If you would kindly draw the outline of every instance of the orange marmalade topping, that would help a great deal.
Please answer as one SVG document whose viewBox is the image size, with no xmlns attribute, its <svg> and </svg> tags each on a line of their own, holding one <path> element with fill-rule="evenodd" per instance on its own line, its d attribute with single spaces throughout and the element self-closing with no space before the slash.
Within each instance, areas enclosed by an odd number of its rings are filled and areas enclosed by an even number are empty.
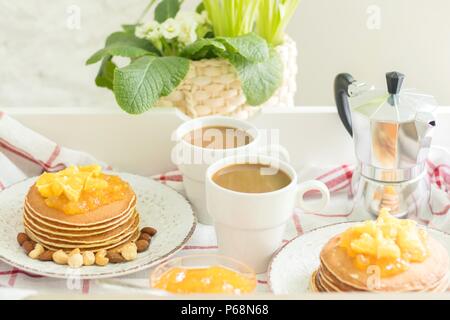
<svg viewBox="0 0 450 320">
<path fill-rule="evenodd" d="M 251 293 L 256 287 L 256 278 L 244 275 L 227 268 L 218 266 L 203 268 L 193 268 L 173 267 L 166 271 L 153 285 L 155 288 L 178 294 L 201 293 L 224 294 L 238 294 Z"/>
<path fill-rule="evenodd" d="M 58 209 L 69 215 L 82 214 L 96 209 L 104 205 L 120 200 L 124 199 L 126 194 L 129 189 L 129 185 L 118 177 L 110 175 L 103 174 L 99 165 L 91 165 L 87 166 L 71 166 L 63 170 L 56 173 L 45 173 L 40 176 L 36 182 L 36 186 L 39 192 L 45 199 L 45 203 L 52 208 Z"/>
<path fill-rule="evenodd" d="M 426 243 L 427 234 L 424 229 L 419 229 L 414 221 L 397 219 L 389 214 L 389 210 L 385 209 L 381 209 L 378 219 L 375 221 L 367 221 L 350 228 L 341 235 L 339 246 L 346 249 L 348 255 L 353 258 L 354 263 L 357 268 L 361 270 L 366 271 L 369 266 L 378 266 L 381 277 L 387 277 L 395 275 L 405 271 L 409 268 L 411 263 L 422 262 L 428 257 L 428 251 Z"/>
</svg>

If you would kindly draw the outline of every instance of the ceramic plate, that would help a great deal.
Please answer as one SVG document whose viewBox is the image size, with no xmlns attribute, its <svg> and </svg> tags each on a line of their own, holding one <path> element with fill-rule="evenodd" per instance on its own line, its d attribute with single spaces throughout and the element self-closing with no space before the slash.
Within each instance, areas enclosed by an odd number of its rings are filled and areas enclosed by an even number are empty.
<svg viewBox="0 0 450 320">
<path fill-rule="evenodd" d="M 318 228 L 297 237 L 290 241 L 275 254 L 270 264 L 268 272 L 268 280 L 271 291 L 276 294 L 299 294 L 311 292 L 309 286 L 311 274 L 318 268 L 320 263 L 319 256 L 322 248 L 330 238 L 346 230 L 351 226 L 357 224 L 354 222 L 347 222 Z M 450 252 L 450 235 L 433 229 L 427 229 L 428 234 L 437 240 Z"/>
<path fill-rule="evenodd" d="M 30 186 L 35 182 L 36 178 L 32 178 L 14 185 L 0 192 L 0 259 L 13 266 L 31 273 L 58 278 L 66 278 L 76 276 L 82 279 L 91 279 L 113 277 L 119 276 L 139 271 L 154 266 L 179 251 L 191 237 L 195 228 L 196 224 L 192 209 L 189 204 L 180 194 L 168 187 L 151 179 L 124 173 L 115 173 L 132 185 L 138 199 L 137 208 L 141 218 L 141 226 L 153 226 L 159 231 L 153 239 L 148 250 L 139 254 L 137 259 L 126 263 L 110 264 L 104 267 L 90 266 L 74 269 L 48 262 L 29 259 L 16 241 L 17 234 L 23 231 L 22 213 L 25 196 Z"/>
</svg>

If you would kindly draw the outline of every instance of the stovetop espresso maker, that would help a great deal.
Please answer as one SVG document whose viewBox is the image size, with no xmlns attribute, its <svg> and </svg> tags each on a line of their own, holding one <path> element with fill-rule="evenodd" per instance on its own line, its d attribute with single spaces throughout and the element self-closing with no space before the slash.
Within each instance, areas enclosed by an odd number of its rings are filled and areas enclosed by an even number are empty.
<svg viewBox="0 0 450 320">
<path fill-rule="evenodd" d="M 387 90 L 377 90 L 364 83 L 354 80 L 352 76 L 346 73 L 337 75 L 334 83 L 335 98 L 340 118 L 348 132 L 353 136 L 354 144 L 358 165 L 352 179 L 352 188 L 354 200 L 354 210 L 363 210 L 376 216 L 383 207 L 390 209 L 392 215 L 401 217 L 411 214 L 416 214 L 428 206 L 430 194 L 430 184 L 426 167 L 426 163 L 432 138 L 433 130 L 436 124 L 434 114 L 437 104 L 432 96 L 424 94 L 411 90 L 402 90 L 404 75 L 397 72 L 386 73 Z"/>
</svg>

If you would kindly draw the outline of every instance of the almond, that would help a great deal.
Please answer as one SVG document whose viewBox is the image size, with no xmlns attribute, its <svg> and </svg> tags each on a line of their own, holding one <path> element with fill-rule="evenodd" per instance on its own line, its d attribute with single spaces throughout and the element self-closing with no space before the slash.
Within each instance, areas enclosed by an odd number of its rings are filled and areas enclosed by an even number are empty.
<svg viewBox="0 0 450 320">
<path fill-rule="evenodd" d="M 22 246 L 25 241 L 29 241 L 30 239 L 26 233 L 18 233 L 17 238 L 17 240 L 20 246 Z"/>
<path fill-rule="evenodd" d="M 23 250 L 24 249 L 27 254 L 29 254 L 33 249 L 34 251 L 34 248 L 36 244 L 34 241 L 30 240 L 27 240 L 29 241 L 25 241 L 22 245 Z"/>
<path fill-rule="evenodd" d="M 124 262 L 126 261 L 124 257 L 122 257 L 122 255 L 116 252 L 109 251 L 107 252 L 107 256 L 108 258 L 110 263 L 119 263 Z"/>
<path fill-rule="evenodd" d="M 151 237 L 150 234 L 142 232 L 140 235 L 139 240 L 141 240 L 150 241 Z"/>
<path fill-rule="evenodd" d="M 38 256 L 38 260 L 43 261 L 52 261 L 53 259 L 53 253 L 56 251 L 47 250 L 45 251 L 41 254 Z"/>
<path fill-rule="evenodd" d="M 157 230 L 155 228 L 151 227 L 144 227 L 141 231 L 141 233 L 145 233 L 150 235 L 152 238 L 157 232 Z"/>
<path fill-rule="evenodd" d="M 141 239 L 136 242 L 137 249 L 137 253 L 138 251 L 139 253 L 147 250 L 149 246 L 150 242 L 151 241 L 147 241 Z"/>
</svg>

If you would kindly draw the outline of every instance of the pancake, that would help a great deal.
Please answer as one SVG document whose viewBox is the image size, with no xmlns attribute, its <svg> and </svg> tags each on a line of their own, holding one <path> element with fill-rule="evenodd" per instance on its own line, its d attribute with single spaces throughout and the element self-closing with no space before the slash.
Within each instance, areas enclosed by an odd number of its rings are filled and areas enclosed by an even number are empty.
<svg viewBox="0 0 450 320">
<path fill-rule="evenodd" d="M 312 275 L 311 276 L 310 280 L 309 287 L 311 291 L 316 293 L 319 292 L 323 292 L 323 290 L 319 290 L 316 283 L 316 276 L 318 272 L 319 271 L 314 271 Z"/>
<path fill-rule="evenodd" d="M 140 235 L 139 229 L 136 230 L 136 231 L 127 238 L 125 238 L 120 241 L 116 243 L 103 246 L 94 247 L 88 248 L 78 248 L 81 252 L 88 251 L 96 252 L 101 250 L 105 250 L 118 251 L 121 247 L 130 242 L 134 242 L 137 241 Z M 74 247 L 72 248 L 67 248 L 55 247 L 50 245 L 46 245 L 42 244 L 46 249 L 54 251 L 61 250 L 63 250 L 67 252 L 77 248 Z M 34 241 L 36 241 L 37 240 L 33 239 L 31 235 L 28 236 Z"/>
<path fill-rule="evenodd" d="M 374 291 L 392 292 L 419 291 L 427 290 L 431 286 L 443 280 L 447 275 L 449 271 L 449 259 L 447 250 L 436 240 L 429 238 L 427 242 L 429 253 L 428 258 L 421 263 L 412 263 L 409 269 L 399 274 L 392 276 L 380 279 L 379 288 L 374 289 Z M 358 269 L 353 263 L 352 259 L 348 256 L 345 250 L 338 245 L 340 236 L 336 236 L 329 241 L 324 247 L 320 256 L 322 266 L 328 273 L 324 274 L 329 276 L 323 280 L 337 279 L 337 283 L 343 284 L 345 289 L 348 287 L 363 291 L 370 291 L 367 285 L 372 275 Z"/>
<path fill-rule="evenodd" d="M 62 228 L 56 224 L 52 225 L 30 214 L 25 207 L 23 216 L 25 221 L 28 225 L 32 225 L 36 230 L 54 235 L 70 236 L 77 237 L 93 235 L 109 231 L 121 226 L 129 221 L 135 213 L 136 211 L 135 209 L 131 210 L 127 213 L 118 219 L 108 223 L 98 228 L 86 227 L 66 228 Z"/>
<path fill-rule="evenodd" d="M 86 249 L 93 250 L 100 249 L 108 247 L 114 247 L 124 243 L 130 240 L 136 233 L 139 235 L 139 216 L 137 215 L 132 226 L 120 234 L 113 238 L 107 239 L 109 240 L 95 242 L 87 241 L 71 242 L 73 241 L 59 241 L 50 239 L 45 236 L 41 236 L 36 234 L 25 225 L 25 231 L 30 238 L 35 241 L 42 244 L 46 248 L 51 250 L 58 249 L 69 250 L 77 248 L 82 249 Z"/>
<path fill-rule="evenodd" d="M 339 286 L 342 284 L 337 283 L 333 286 L 327 281 L 323 271 L 319 267 L 319 270 L 315 271 L 311 277 L 310 283 L 310 287 L 311 291 L 316 292 L 353 292 L 357 291 L 362 292 L 353 288 L 343 288 Z M 437 292 L 435 293 L 444 292 L 449 288 L 449 281 L 447 276 L 438 283 L 425 290 L 417 291 L 410 291 L 413 292 Z"/>
<path fill-rule="evenodd" d="M 47 220 L 65 225 L 69 227 L 86 226 L 99 226 L 116 218 L 127 212 L 136 205 L 136 197 L 134 193 L 130 188 L 127 193 L 125 199 L 107 204 L 100 207 L 87 213 L 83 214 L 69 215 L 57 209 L 48 207 L 40 193 L 34 184 L 30 189 L 26 197 L 25 204 L 34 215 Z"/>
<path fill-rule="evenodd" d="M 93 234 L 89 235 L 85 234 L 80 234 L 76 236 L 70 235 L 55 235 L 54 233 L 42 231 L 33 224 L 24 219 L 24 224 L 27 229 L 32 231 L 36 236 L 40 237 L 44 237 L 50 241 L 72 243 L 77 243 L 84 244 L 104 242 L 114 238 L 130 230 L 135 223 L 138 218 L 137 212 L 135 213 L 132 218 L 127 220 L 124 224 L 122 224 L 111 230 L 103 231 Z"/>
</svg>

